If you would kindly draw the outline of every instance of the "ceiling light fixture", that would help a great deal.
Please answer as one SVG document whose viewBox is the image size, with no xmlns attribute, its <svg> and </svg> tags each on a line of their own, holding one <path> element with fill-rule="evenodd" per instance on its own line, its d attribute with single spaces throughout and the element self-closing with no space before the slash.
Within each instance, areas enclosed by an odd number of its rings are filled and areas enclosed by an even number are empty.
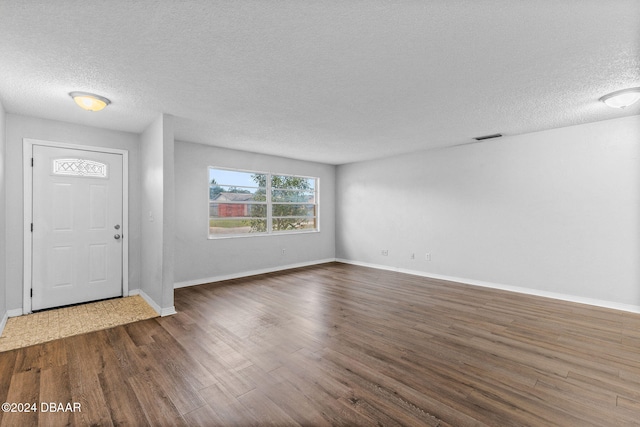
<svg viewBox="0 0 640 427">
<path fill-rule="evenodd" d="M 623 109 L 631 105 L 640 100 L 640 87 L 625 89 L 610 93 L 598 99 L 607 105 L 613 108 L 618 108 Z"/>
<path fill-rule="evenodd" d="M 78 91 L 69 93 L 69 95 L 73 98 L 77 105 L 86 110 L 91 111 L 99 111 L 103 109 L 112 102 L 108 99 L 101 96 L 85 92 L 76 92 Z"/>
</svg>

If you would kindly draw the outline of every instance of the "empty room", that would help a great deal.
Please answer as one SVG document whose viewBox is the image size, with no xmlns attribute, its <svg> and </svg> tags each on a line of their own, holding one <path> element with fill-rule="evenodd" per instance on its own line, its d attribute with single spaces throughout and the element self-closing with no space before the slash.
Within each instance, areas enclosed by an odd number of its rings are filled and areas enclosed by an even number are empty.
<svg viewBox="0 0 640 427">
<path fill-rule="evenodd" d="M 640 425 L 640 4 L 637 0 L 347 0 L 255 1 L 180 0 L 98 1 L 0 0 L 0 426 L 609 426 Z"/>
</svg>

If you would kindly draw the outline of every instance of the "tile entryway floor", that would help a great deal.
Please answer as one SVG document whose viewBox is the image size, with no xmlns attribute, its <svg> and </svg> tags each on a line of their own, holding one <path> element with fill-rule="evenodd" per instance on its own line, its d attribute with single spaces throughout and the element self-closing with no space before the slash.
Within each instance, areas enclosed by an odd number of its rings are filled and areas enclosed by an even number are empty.
<svg viewBox="0 0 640 427">
<path fill-rule="evenodd" d="M 108 328 L 158 316 L 155 310 L 148 305 L 140 295 L 113 299 L 44 311 L 17 317 L 9 318 L 0 339 L 0 352 L 42 343 L 62 338 Z"/>
</svg>

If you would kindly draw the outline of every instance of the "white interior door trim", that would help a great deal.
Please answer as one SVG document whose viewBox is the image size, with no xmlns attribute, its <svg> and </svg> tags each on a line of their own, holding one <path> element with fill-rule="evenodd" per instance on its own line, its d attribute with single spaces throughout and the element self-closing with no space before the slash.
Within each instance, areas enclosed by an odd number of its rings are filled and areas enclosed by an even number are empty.
<svg viewBox="0 0 640 427">
<path fill-rule="evenodd" d="M 48 141 L 23 138 L 23 177 L 24 213 L 23 244 L 24 248 L 23 287 L 23 314 L 28 314 L 32 312 L 31 298 L 32 276 L 32 245 L 31 226 L 33 215 L 33 176 L 31 162 L 34 145 L 74 149 L 115 154 L 121 154 L 123 162 L 123 187 L 122 196 L 123 218 L 122 229 L 127 233 L 126 240 L 127 244 L 123 245 L 122 280 L 123 296 L 128 296 L 129 292 L 128 277 L 128 266 L 129 262 L 128 247 L 129 228 L 128 203 L 128 151 L 119 149 Z"/>
</svg>

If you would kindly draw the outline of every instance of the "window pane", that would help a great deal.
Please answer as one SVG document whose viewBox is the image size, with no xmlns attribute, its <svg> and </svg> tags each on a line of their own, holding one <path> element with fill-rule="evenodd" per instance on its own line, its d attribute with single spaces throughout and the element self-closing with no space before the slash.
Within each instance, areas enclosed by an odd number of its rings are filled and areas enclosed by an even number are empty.
<svg viewBox="0 0 640 427">
<path fill-rule="evenodd" d="M 209 223 L 209 231 L 211 235 L 224 235 L 245 234 L 266 232 L 266 219 L 226 219 L 210 218 Z"/>
<path fill-rule="evenodd" d="M 249 217 L 266 218 L 267 214 L 267 206 L 263 204 L 226 203 L 210 203 L 210 217 L 217 218 L 228 218 L 232 217 L 236 218 L 241 217 Z"/>
<path fill-rule="evenodd" d="M 209 183 L 212 185 L 236 187 L 266 187 L 266 175 L 258 173 L 226 170 L 209 168 Z"/>
<path fill-rule="evenodd" d="M 313 230 L 317 228 L 316 224 L 317 218 L 274 218 L 272 222 L 273 222 L 273 231 L 276 232 L 290 231 L 303 230 Z"/>
<path fill-rule="evenodd" d="M 245 187 L 227 186 L 211 185 L 210 187 L 215 190 L 216 194 L 222 193 L 245 194 L 266 194 L 266 189 L 258 187 Z"/>
<path fill-rule="evenodd" d="M 53 162 L 53 174 L 58 175 L 106 178 L 107 176 L 107 165 L 103 163 L 95 161 L 83 159 L 55 159 Z"/>
<path fill-rule="evenodd" d="M 311 217 L 316 216 L 316 205 L 289 204 L 273 204 L 272 209 L 272 213 L 273 217 Z"/>
<path fill-rule="evenodd" d="M 239 235 L 254 233 L 291 232 L 318 229 L 317 178 L 298 177 L 289 175 L 274 175 L 266 173 L 209 168 L 209 218 L 210 236 Z M 268 185 L 271 193 L 266 194 Z"/>
<path fill-rule="evenodd" d="M 251 201 L 266 202 L 266 193 L 264 189 L 258 189 L 234 188 L 229 188 L 230 191 L 224 191 L 225 187 L 215 186 L 210 187 L 210 200 L 220 202 L 249 202 Z"/>
<path fill-rule="evenodd" d="M 312 191 L 286 190 L 272 190 L 272 202 L 292 202 L 315 203 L 315 193 Z"/>
<path fill-rule="evenodd" d="M 291 176 L 283 175 L 272 175 L 271 181 L 272 189 L 276 190 L 279 189 L 289 189 L 304 190 L 314 190 L 315 186 L 315 178 L 307 178 Z"/>
</svg>

